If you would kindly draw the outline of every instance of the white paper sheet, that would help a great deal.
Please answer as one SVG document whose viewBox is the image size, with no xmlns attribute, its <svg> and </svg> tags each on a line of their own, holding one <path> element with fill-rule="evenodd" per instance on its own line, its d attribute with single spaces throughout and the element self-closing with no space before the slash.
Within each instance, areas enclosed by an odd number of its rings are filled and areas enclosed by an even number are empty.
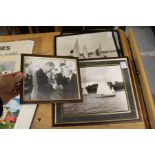
<svg viewBox="0 0 155 155">
<path fill-rule="evenodd" d="M 33 50 L 34 45 L 34 41 L 32 40 L 22 40 L 20 41 L 0 42 L 0 72 L 3 74 L 15 72 L 20 71 L 21 63 L 21 54 L 23 53 L 27 54 L 31 54 Z M 26 105 L 21 105 L 19 114 L 18 115 L 16 123 L 14 127 L 15 129 L 20 128 L 24 129 L 23 128 L 27 129 L 29 128 L 35 112 L 37 105 L 35 104 L 24 104 Z M 13 107 L 16 108 L 18 107 Z"/>
<path fill-rule="evenodd" d="M 14 129 L 29 129 L 31 125 L 32 120 L 34 116 L 35 111 L 37 106 L 36 104 L 23 104 L 25 105 L 21 105 L 21 107 L 16 123 L 14 127 Z"/>
</svg>

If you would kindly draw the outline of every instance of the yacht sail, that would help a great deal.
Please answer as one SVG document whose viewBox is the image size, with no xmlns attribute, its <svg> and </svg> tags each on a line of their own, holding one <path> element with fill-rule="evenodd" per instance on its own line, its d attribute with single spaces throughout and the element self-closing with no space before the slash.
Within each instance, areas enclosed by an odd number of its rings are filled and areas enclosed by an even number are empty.
<svg viewBox="0 0 155 155">
<path fill-rule="evenodd" d="M 110 89 L 106 82 L 102 82 L 98 84 L 97 93 L 98 96 L 96 97 L 111 97 L 115 96 L 115 92 L 114 89 Z"/>
<path fill-rule="evenodd" d="M 88 58 L 89 57 L 88 54 L 87 48 L 85 44 L 84 43 L 82 54 L 84 58 Z"/>
<path fill-rule="evenodd" d="M 73 50 L 74 54 L 75 57 L 79 57 L 80 55 L 79 46 L 78 39 L 77 39 L 74 46 Z"/>
</svg>

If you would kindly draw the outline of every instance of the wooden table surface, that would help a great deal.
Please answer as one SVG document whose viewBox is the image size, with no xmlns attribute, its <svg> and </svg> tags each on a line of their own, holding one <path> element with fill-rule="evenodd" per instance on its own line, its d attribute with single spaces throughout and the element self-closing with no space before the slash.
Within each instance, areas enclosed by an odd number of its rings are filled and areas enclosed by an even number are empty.
<svg viewBox="0 0 155 155">
<path fill-rule="evenodd" d="M 1 42 L 5 41 L 24 40 L 28 39 L 29 40 L 34 40 L 35 42 L 33 52 L 33 54 L 54 55 L 54 36 L 61 34 L 58 32 L 51 32 L 53 33 L 49 33 L 31 34 L 22 35 L 6 36 L 1 36 L 0 39 Z M 52 107 L 51 103 L 46 104 L 44 103 L 40 103 L 42 104 L 38 104 L 38 106 L 31 125 L 31 128 L 36 129 L 48 129 L 52 128 Z M 137 121 L 129 121 L 118 123 L 112 123 L 100 125 L 83 126 L 65 127 L 60 127 L 63 128 L 108 128 L 133 128 L 146 128 L 145 124 L 144 122 L 145 118 L 143 114 L 143 106 L 140 104 L 142 103 L 138 103 L 139 110 L 140 112 L 141 120 Z M 131 59 L 130 51 L 125 33 L 122 31 L 120 31 L 121 40 L 122 42 L 123 48 L 125 52 L 125 55 L 130 56 Z M 136 90 L 138 94 L 138 87 L 137 87 Z M 136 80 L 133 81 L 136 83 Z M 138 100 L 141 102 L 141 99 Z"/>
</svg>

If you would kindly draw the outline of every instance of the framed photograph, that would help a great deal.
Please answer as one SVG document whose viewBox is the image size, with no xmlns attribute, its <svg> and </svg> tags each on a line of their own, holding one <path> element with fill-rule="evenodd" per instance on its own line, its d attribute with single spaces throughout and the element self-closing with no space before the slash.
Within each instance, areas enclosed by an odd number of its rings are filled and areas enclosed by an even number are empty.
<svg viewBox="0 0 155 155">
<path fill-rule="evenodd" d="M 94 32 L 90 31 L 92 32 L 81 33 L 71 34 L 56 36 L 55 39 L 55 55 L 60 56 L 70 56 L 77 57 L 80 59 L 99 58 L 119 57 L 123 56 L 122 48 L 119 34 L 117 30 L 105 30 L 107 31 Z"/>
<path fill-rule="evenodd" d="M 53 112 L 53 126 L 77 125 L 98 124 L 120 121 L 134 120 L 138 120 L 139 116 L 136 103 L 137 99 L 134 93 L 134 89 L 132 83 L 132 79 L 130 74 L 130 70 L 127 58 L 118 58 L 116 59 L 100 59 L 84 60 L 80 60 L 80 67 L 82 87 L 83 101 L 82 103 L 58 103 L 54 105 Z"/>
<path fill-rule="evenodd" d="M 76 58 L 62 57 L 57 57 L 38 55 L 22 54 L 22 69 L 21 69 L 24 74 L 24 76 L 22 84 L 21 103 L 45 102 L 74 102 L 78 102 L 82 101 L 81 88 L 80 73 L 79 75 L 78 59 Z"/>
</svg>

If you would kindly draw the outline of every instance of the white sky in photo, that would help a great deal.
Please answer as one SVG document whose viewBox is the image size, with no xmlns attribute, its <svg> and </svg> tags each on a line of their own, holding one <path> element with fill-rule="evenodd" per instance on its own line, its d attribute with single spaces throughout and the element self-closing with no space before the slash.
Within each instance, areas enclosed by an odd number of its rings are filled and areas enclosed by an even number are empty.
<svg viewBox="0 0 155 155">
<path fill-rule="evenodd" d="M 98 67 L 94 67 L 80 68 L 81 78 L 82 83 L 95 82 L 106 82 L 108 81 L 113 82 L 117 81 L 122 82 L 123 80 L 122 74 L 121 70 L 120 65 L 116 65 L 118 66 L 110 66 Z"/>
<path fill-rule="evenodd" d="M 70 66 L 74 72 L 75 73 L 77 73 L 77 70 L 75 64 L 76 66 L 75 60 L 60 58 L 59 59 L 55 58 L 38 57 L 34 57 L 29 56 L 25 57 L 25 63 L 29 63 L 32 62 L 33 64 L 33 66 L 40 68 L 44 66 L 47 62 L 53 62 L 55 64 L 55 68 L 59 69 L 58 70 L 58 73 L 60 68 L 60 63 L 63 62 L 65 61 L 63 60 L 66 60 L 66 64 Z"/>
<path fill-rule="evenodd" d="M 101 33 L 89 34 L 85 34 L 73 36 L 69 36 L 59 37 L 57 39 L 58 45 L 56 45 L 57 47 L 57 54 L 60 55 L 68 55 L 69 53 L 74 47 L 76 41 L 78 38 L 79 47 L 81 53 L 85 44 L 88 52 L 94 52 L 98 47 L 99 49 L 99 45 L 101 45 L 101 49 L 105 51 L 106 50 L 116 50 L 116 48 L 112 37 L 112 33 L 110 32 L 99 32 Z"/>
</svg>

